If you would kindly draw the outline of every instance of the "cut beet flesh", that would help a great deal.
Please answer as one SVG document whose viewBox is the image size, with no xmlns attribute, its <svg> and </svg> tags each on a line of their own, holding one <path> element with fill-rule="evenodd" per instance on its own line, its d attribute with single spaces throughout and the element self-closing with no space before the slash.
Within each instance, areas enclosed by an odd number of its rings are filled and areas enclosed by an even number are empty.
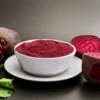
<svg viewBox="0 0 100 100">
<path fill-rule="evenodd" d="M 72 39 L 71 43 L 76 47 L 77 53 L 81 54 L 81 55 L 85 53 L 92 52 L 100 52 L 100 40 L 97 36 L 91 35 L 80 35 L 82 36 L 78 36 Z"/>
<path fill-rule="evenodd" d="M 100 80 L 100 63 L 98 63 L 94 65 L 90 74 L 92 78 L 96 80 Z"/>
<path fill-rule="evenodd" d="M 95 58 L 100 59 L 100 53 L 86 53 L 85 55 Z"/>
</svg>

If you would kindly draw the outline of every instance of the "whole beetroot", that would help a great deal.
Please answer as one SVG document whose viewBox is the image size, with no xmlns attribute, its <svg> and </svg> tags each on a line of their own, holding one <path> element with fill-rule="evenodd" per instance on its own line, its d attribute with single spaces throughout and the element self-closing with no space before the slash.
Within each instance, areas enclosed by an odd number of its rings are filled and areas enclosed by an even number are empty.
<svg viewBox="0 0 100 100">
<path fill-rule="evenodd" d="M 13 54 L 14 54 L 14 46 L 21 41 L 20 37 L 18 33 L 10 29 L 2 27 L 0 27 L 0 61 L 4 61 L 7 57 Z"/>
</svg>

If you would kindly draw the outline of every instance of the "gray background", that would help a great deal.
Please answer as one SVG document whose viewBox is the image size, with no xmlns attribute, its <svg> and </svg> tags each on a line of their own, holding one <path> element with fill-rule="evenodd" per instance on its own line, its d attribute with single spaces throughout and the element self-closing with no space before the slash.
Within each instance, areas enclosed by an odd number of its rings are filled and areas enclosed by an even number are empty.
<svg viewBox="0 0 100 100">
<path fill-rule="evenodd" d="M 22 40 L 38 38 L 51 38 L 58 39 L 62 40 L 69 41 L 75 36 L 83 34 L 93 34 L 99 36 L 100 36 L 100 0 L 0 0 L 0 26 L 5 27 L 12 29 L 16 31 L 21 35 L 22 39 Z"/>
</svg>

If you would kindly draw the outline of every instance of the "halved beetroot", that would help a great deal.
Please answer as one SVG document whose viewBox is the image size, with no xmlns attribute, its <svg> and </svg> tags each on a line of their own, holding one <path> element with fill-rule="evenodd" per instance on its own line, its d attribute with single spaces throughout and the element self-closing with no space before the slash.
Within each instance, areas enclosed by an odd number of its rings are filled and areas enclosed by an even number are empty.
<svg viewBox="0 0 100 100">
<path fill-rule="evenodd" d="M 85 78 L 90 82 L 95 83 L 99 85 L 100 85 L 100 53 L 94 53 L 96 52 L 92 53 L 86 53 L 83 55 L 82 64 L 82 72 Z"/>
<path fill-rule="evenodd" d="M 80 36 L 74 37 L 71 41 L 71 42 L 76 48 L 78 57 L 79 55 L 81 58 L 84 53 L 93 52 L 100 52 L 100 40 L 97 36 L 91 35 L 82 35 Z"/>
</svg>

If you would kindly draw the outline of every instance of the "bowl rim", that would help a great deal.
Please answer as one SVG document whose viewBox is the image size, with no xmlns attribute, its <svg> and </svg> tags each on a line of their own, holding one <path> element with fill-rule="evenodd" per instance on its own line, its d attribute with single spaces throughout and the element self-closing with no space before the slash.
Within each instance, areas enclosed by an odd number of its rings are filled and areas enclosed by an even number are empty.
<svg viewBox="0 0 100 100">
<path fill-rule="evenodd" d="M 17 53 L 22 56 L 25 57 L 39 59 L 56 59 L 61 58 L 59 59 L 63 58 L 68 57 L 76 53 L 76 49 L 74 45 L 73 46 L 70 42 L 62 41 L 64 40 L 51 39 L 29 39 L 31 40 L 26 40 L 19 43 L 15 45 L 14 50 L 15 56 L 16 54 Z M 34 57 L 23 54 L 17 51 L 16 48 L 20 45 L 24 43 L 29 42 L 35 41 L 36 40 L 51 40 L 59 42 L 62 42 L 70 45 L 73 49 L 73 50 L 70 54 L 64 55 L 66 56 L 55 57 L 49 58 L 51 57 L 46 58 L 44 57 L 42 58 L 38 57 Z"/>
</svg>

